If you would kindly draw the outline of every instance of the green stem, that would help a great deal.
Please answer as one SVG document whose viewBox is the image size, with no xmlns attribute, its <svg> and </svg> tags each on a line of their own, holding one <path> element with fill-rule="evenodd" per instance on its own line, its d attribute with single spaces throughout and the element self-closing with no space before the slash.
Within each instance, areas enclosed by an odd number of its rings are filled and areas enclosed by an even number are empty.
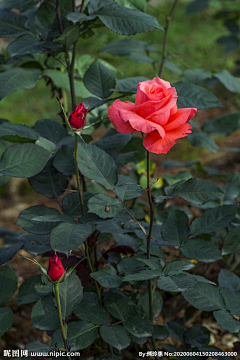
<svg viewBox="0 0 240 360">
<path fill-rule="evenodd" d="M 75 169 L 77 181 L 77 185 L 79 194 L 81 209 L 82 215 L 84 215 L 83 197 L 82 194 L 81 186 L 80 182 L 80 178 L 78 166 L 78 136 L 79 135 L 75 134 L 75 147 L 74 151 L 75 163 Z"/>
<path fill-rule="evenodd" d="M 88 245 L 87 240 L 85 242 L 85 251 L 89 267 L 91 272 L 94 272 L 90 257 Z M 101 294 L 97 281 L 94 279 L 93 278 L 95 286 L 98 296 L 99 305 L 103 306 L 102 305 L 102 301 Z"/>
<path fill-rule="evenodd" d="M 61 310 L 60 298 L 59 293 L 59 283 L 55 283 L 54 286 L 55 292 L 55 296 L 57 304 L 57 308 L 59 320 L 62 336 L 64 344 L 64 349 L 65 347 L 66 352 L 68 352 L 67 339 L 67 335 L 65 331 L 62 319 Z M 71 360 L 71 357 L 69 356 L 68 355 L 68 359 Z"/>
<path fill-rule="evenodd" d="M 152 201 L 151 191 L 150 170 L 150 153 L 151 152 L 147 151 L 147 191 L 150 210 L 150 222 L 149 231 L 147 239 L 147 259 L 150 260 L 150 248 L 152 231 L 153 227 L 154 213 L 154 209 Z M 148 281 L 149 302 L 149 319 L 152 324 L 152 343 L 154 351 L 157 351 L 157 346 L 156 346 L 154 330 L 153 321 L 153 298 L 154 292 L 152 288 L 152 281 L 150 278 Z"/>
<path fill-rule="evenodd" d="M 75 150 L 74 154 L 75 160 L 75 166 L 77 181 L 77 185 L 79 194 L 81 209 L 82 215 L 84 215 L 84 209 L 82 192 L 80 183 L 80 179 L 78 165 L 78 155 L 77 157 L 78 151 L 78 136 L 79 135 L 75 134 Z M 92 272 L 94 272 L 89 253 L 89 250 L 87 240 L 86 240 L 84 244 L 85 244 L 85 252 L 90 270 Z M 95 279 L 94 281 L 95 285 L 98 296 L 99 304 L 102 305 L 102 302 L 100 290 L 96 281 Z"/>
<path fill-rule="evenodd" d="M 80 11 L 81 14 L 83 11 L 85 0 L 82 0 Z"/>
<path fill-rule="evenodd" d="M 167 18 L 166 24 L 164 29 L 165 31 L 163 41 L 162 58 L 159 70 L 159 76 L 160 78 L 163 70 L 164 64 L 164 63 L 166 59 L 167 55 L 167 50 L 168 32 L 170 23 L 175 9 L 177 4 L 178 0 L 175 0 L 172 7 L 169 15 Z"/>
</svg>

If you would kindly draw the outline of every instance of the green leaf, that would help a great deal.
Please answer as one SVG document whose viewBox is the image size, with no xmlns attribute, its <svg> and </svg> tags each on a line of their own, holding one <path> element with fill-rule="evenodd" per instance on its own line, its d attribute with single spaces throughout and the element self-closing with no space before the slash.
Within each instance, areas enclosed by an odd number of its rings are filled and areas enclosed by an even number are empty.
<svg viewBox="0 0 240 360">
<path fill-rule="evenodd" d="M 56 169 L 63 174 L 67 176 L 74 174 L 75 174 L 75 167 L 74 154 L 74 150 L 72 146 L 67 145 L 63 145 L 57 152 L 56 156 L 54 157 L 53 164 Z"/>
<path fill-rule="evenodd" d="M 145 49 L 143 43 L 139 41 L 134 40 L 130 38 L 125 38 L 120 40 L 119 40 L 112 43 L 101 48 L 100 52 L 107 52 L 114 56 L 123 56 L 128 55 L 132 52 L 137 51 L 144 51 Z M 116 81 L 120 81 L 122 80 L 118 80 Z M 143 77 L 138 77 L 141 78 Z"/>
<path fill-rule="evenodd" d="M 235 333 L 239 332 L 240 328 L 240 324 L 239 321 L 235 320 L 226 310 L 220 310 L 218 311 L 214 311 L 213 313 L 214 317 L 219 325 L 224 329 L 228 330 L 231 333 Z"/>
<path fill-rule="evenodd" d="M 20 12 L 21 13 L 28 9 L 32 2 L 32 0 L 2 0 L 0 4 L 0 9 L 18 9 Z"/>
<path fill-rule="evenodd" d="M 42 295 L 38 293 L 35 287 L 38 284 L 42 284 L 42 275 L 40 274 L 36 274 L 38 275 L 33 275 L 26 279 L 21 285 L 19 289 L 19 291 L 16 297 L 16 302 L 18 306 L 22 304 L 26 304 L 34 302 L 38 300 L 42 297 Z"/>
<path fill-rule="evenodd" d="M 117 265 L 117 269 L 119 274 L 121 275 L 125 273 L 135 273 L 138 271 L 143 270 L 145 266 L 135 259 L 136 258 L 131 257 L 129 258 L 125 258 L 120 261 Z M 126 244 L 128 245 L 127 242 Z"/>
<path fill-rule="evenodd" d="M 149 295 L 148 291 L 146 291 L 141 294 L 140 295 L 138 303 L 138 306 L 143 316 L 144 316 L 147 318 L 149 318 Z M 160 314 L 162 309 L 163 304 L 163 300 L 161 295 L 160 292 L 156 291 L 155 290 L 153 297 L 153 305 L 152 303 L 153 311 L 153 319 L 157 318 Z"/>
<path fill-rule="evenodd" d="M 196 239 L 191 239 L 187 240 L 181 248 L 181 251 L 185 257 L 199 261 L 202 261 L 206 263 L 217 261 L 217 260 L 222 259 L 221 253 L 217 246 L 211 242 L 198 238 Z"/>
<path fill-rule="evenodd" d="M 212 72 L 208 70 L 200 69 L 194 69 L 190 70 L 184 70 L 181 76 L 181 80 L 185 82 L 192 83 L 196 85 L 200 85 L 207 79 L 211 79 L 212 77 Z"/>
<path fill-rule="evenodd" d="M 157 286 L 159 289 L 171 292 L 181 292 L 193 286 L 196 282 L 197 281 L 193 278 L 186 275 L 188 274 L 179 274 L 177 275 L 161 277 L 157 280 Z"/>
<path fill-rule="evenodd" d="M 35 131 L 31 128 L 25 125 L 12 123 L 8 122 L 6 122 L 1 125 L 0 126 L 0 136 L 5 140 L 13 142 L 21 143 L 25 143 L 25 142 L 29 143 L 33 143 L 37 140 L 38 136 L 37 132 Z"/>
<path fill-rule="evenodd" d="M 46 76 L 50 78 L 54 83 L 57 87 L 65 89 L 69 91 L 70 93 L 70 87 L 68 74 L 62 72 L 58 70 L 51 69 L 47 69 L 42 72 L 42 76 Z M 76 96 L 83 98 L 85 98 L 91 96 L 91 94 L 85 87 L 82 81 L 75 80 L 74 83 Z"/>
<path fill-rule="evenodd" d="M 70 193 L 64 197 L 62 202 L 62 206 L 64 213 L 72 217 L 80 218 L 82 215 L 80 202 L 79 195 L 78 193 Z M 84 207 L 84 211 L 86 214 L 88 210 L 87 203 L 90 198 L 94 196 L 93 194 L 89 193 L 83 193 L 83 201 Z"/>
<path fill-rule="evenodd" d="M 169 332 L 169 336 L 173 338 L 182 342 L 184 341 L 184 336 L 185 328 L 184 328 L 179 324 L 176 322 L 168 322 L 164 324 L 164 325 L 168 331 Z"/>
<path fill-rule="evenodd" d="M 133 274 L 129 274 L 124 277 L 123 280 L 128 282 L 135 281 L 143 281 L 155 278 L 160 276 L 163 274 L 162 271 L 163 270 L 158 270 L 146 269 L 148 270 L 143 270 L 137 273 Z"/>
<path fill-rule="evenodd" d="M 115 85 L 115 75 L 107 68 L 98 62 L 93 62 L 90 66 L 86 72 L 83 79 L 85 87 L 93 94 L 103 99 L 108 98 L 112 93 L 111 89 L 114 89 Z"/>
<path fill-rule="evenodd" d="M 118 175 L 118 181 L 114 189 L 114 190 L 119 198 L 123 201 L 129 200 L 135 198 L 142 196 L 143 190 L 138 186 L 136 181 L 129 177 L 128 176 Z"/>
<path fill-rule="evenodd" d="M 177 275 L 183 272 L 184 271 L 192 269 L 192 268 L 196 266 L 191 262 L 186 260 L 174 260 L 167 264 L 164 269 L 164 273 L 168 275 L 168 276 Z"/>
<path fill-rule="evenodd" d="M 90 302 L 87 300 L 82 300 L 78 305 L 74 311 L 74 313 L 78 318 L 86 321 L 90 321 L 95 324 L 100 325 L 107 325 L 110 321 L 110 316 L 108 312 L 101 306 L 97 304 Z"/>
<path fill-rule="evenodd" d="M 138 315 L 136 316 L 132 316 L 127 319 L 123 324 L 124 328 L 128 331 L 133 335 L 139 338 L 140 337 L 151 336 L 152 334 L 152 325 L 148 319 L 144 317 Z"/>
<path fill-rule="evenodd" d="M 95 17 L 96 19 L 96 15 L 87 16 L 86 14 L 82 13 L 71 12 L 67 14 L 66 19 L 70 21 L 74 24 L 85 21 L 93 20 Z"/>
<path fill-rule="evenodd" d="M 198 325 L 192 325 L 184 334 L 184 339 L 186 343 L 194 346 L 199 347 L 204 345 L 208 345 L 210 341 L 210 331 L 205 327 Z"/>
<path fill-rule="evenodd" d="M 110 289 L 111 288 L 116 288 L 120 286 L 122 282 L 122 281 L 121 277 L 112 272 L 110 269 L 103 269 L 101 270 L 96 272 L 90 273 L 91 277 L 97 281 L 102 287 Z"/>
<path fill-rule="evenodd" d="M 192 237 L 195 237 L 199 235 L 199 234 L 208 233 L 215 231 L 220 230 L 228 225 L 230 221 L 234 219 L 238 206 L 239 205 L 225 205 L 223 206 L 217 207 L 212 209 L 205 212 L 202 216 L 195 219 L 191 225 L 191 230 L 190 232 Z"/>
<path fill-rule="evenodd" d="M 68 49 L 70 48 L 70 46 L 78 40 L 80 32 L 80 28 L 79 25 L 70 25 L 66 27 L 61 35 L 53 40 L 53 41 L 58 43 L 62 45 Z M 81 15 L 83 15 L 82 13 Z"/>
<path fill-rule="evenodd" d="M 224 69 L 225 70 L 221 70 L 214 74 L 214 78 L 215 76 L 226 88 L 228 90 L 234 93 L 240 93 L 240 81 L 239 77 L 235 77 L 228 72 L 228 71 Z"/>
<path fill-rule="evenodd" d="M 240 248 L 240 233 L 238 225 L 237 227 L 232 230 L 229 232 L 227 234 L 224 238 L 223 243 L 222 251 L 222 255 L 227 255 L 235 252 L 239 250 Z"/>
<path fill-rule="evenodd" d="M 154 331 L 155 339 L 159 340 L 163 340 L 167 338 L 169 335 L 169 333 L 167 329 L 166 328 L 166 327 L 159 325 L 153 325 L 154 329 Z"/>
<path fill-rule="evenodd" d="M 100 148 L 110 155 L 111 156 L 112 156 L 121 151 L 131 139 L 132 138 L 132 134 L 122 134 L 118 133 L 108 136 L 107 137 L 108 132 L 106 135 L 101 138 L 101 139 L 94 143 L 94 145 Z"/>
<path fill-rule="evenodd" d="M 18 67 L 14 67 L 0 73 L 0 80 L 1 84 L 0 95 L 0 100 L 9 94 L 17 90 L 22 89 L 29 89 L 33 88 L 36 84 L 38 80 L 40 74 L 40 70 L 36 69 L 26 69 Z"/>
<path fill-rule="evenodd" d="M 136 258 L 136 260 L 140 261 L 148 266 L 150 269 L 155 270 L 161 270 L 161 267 L 158 262 L 156 262 L 152 260 L 140 258 Z"/>
<path fill-rule="evenodd" d="M 36 12 L 35 11 L 34 22 L 34 26 L 41 39 L 42 39 L 46 40 L 49 36 L 52 31 L 53 26 L 55 18 L 56 18 L 56 12 L 54 7 L 50 4 L 44 1 L 38 8 Z M 61 10 L 61 3 L 60 6 L 60 13 L 62 13 Z"/>
<path fill-rule="evenodd" d="M 29 183 L 34 190 L 38 193 L 42 195 L 44 195 L 50 198 L 56 198 L 60 196 L 64 193 L 68 186 L 68 178 L 54 168 L 51 161 L 50 161 L 41 172 L 34 176 L 29 178 Z"/>
<path fill-rule="evenodd" d="M 58 49 L 62 47 L 59 44 L 53 43 L 49 41 L 45 42 L 38 41 L 34 36 L 30 35 L 23 35 L 13 41 L 8 45 L 7 50 L 9 54 L 11 57 L 24 55 L 36 53 L 42 53 L 40 52 L 46 53 L 57 50 Z"/>
<path fill-rule="evenodd" d="M 59 284 L 59 291 L 61 307 L 61 312 L 62 318 L 66 321 L 68 316 L 69 316 L 81 299 L 83 295 L 83 288 L 80 280 L 78 276 L 74 273 L 73 272 L 70 278 L 69 276 L 66 280 Z"/>
<path fill-rule="evenodd" d="M 87 238 L 93 231 L 93 227 L 89 224 L 76 224 L 62 223 L 52 230 L 51 235 L 51 241 L 50 239 L 52 249 L 56 249 L 56 251 L 61 252 L 69 256 L 71 251 L 79 247 Z"/>
<path fill-rule="evenodd" d="M 131 77 L 119 80 L 117 78 L 116 83 L 116 84 L 121 92 L 131 92 L 136 93 L 138 86 L 139 82 L 145 81 L 148 80 L 146 77 L 138 76 L 136 77 Z"/>
<path fill-rule="evenodd" d="M 129 307 L 128 305 L 128 301 L 122 296 L 118 294 L 110 291 L 106 298 L 105 305 L 107 309 L 113 317 L 120 320 L 124 320 L 124 319 L 128 312 Z"/>
<path fill-rule="evenodd" d="M 234 315 L 238 317 L 240 317 L 240 298 L 239 294 L 236 293 L 229 289 L 223 287 L 223 288 L 220 289 L 220 292 L 224 299 L 224 301 L 228 310 Z"/>
<path fill-rule="evenodd" d="M 176 65 L 171 62 L 167 60 L 165 60 L 164 64 L 164 68 L 165 67 L 171 71 L 177 74 L 181 75 L 182 73 L 182 72 Z M 161 61 L 160 58 L 159 61 Z"/>
<path fill-rule="evenodd" d="M 35 285 L 35 290 L 36 288 L 37 293 L 41 295 L 41 297 L 49 295 L 53 293 L 53 286 L 52 282 L 48 281 L 47 277 L 46 276 L 42 274 L 41 276 L 42 282 Z"/>
<path fill-rule="evenodd" d="M 165 261 L 166 259 L 164 252 L 161 249 L 160 250 L 158 246 L 150 245 L 150 255 L 151 255 L 159 257 Z M 147 243 L 146 245 L 142 245 L 140 246 L 140 250 L 144 252 L 146 255 L 147 253 Z"/>
<path fill-rule="evenodd" d="M 10 298 L 15 292 L 17 289 L 17 277 L 15 273 L 8 265 L 3 265 L 5 266 L 0 267 L 0 288 L 5 290 L 0 292 L 0 304 L 4 302 Z"/>
<path fill-rule="evenodd" d="M 218 151 L 218 147 L 211 135 L 205 134 L 201 132 L 196 132 L 198 133 L 189 134 L 188 139 L 191 145 L 195 147 L 198 147 L 206 149 L 211 151 L 214 153 L 216 153 Z"/>
<path fill-rule="evenodd" d="M 131 8 L 141 10 L 139 11 L 145 12 L 146 4 L 146 0 L 116 0 L 118 4 L 122 6 Z"/>
<path fill-rule="evenodd" d="M 56 145 L 50 141 L 40 136 L 39 136 L 38 140 L 34 143 L 37 145 L 50 152 L 51 154 L 51 156 L 53 156 L 56 150 Z"/>
<path fill-rule="evenodd" d="M 193 306 L 198 309 L 200 309 L 204 311 L 210 311 L 215 310 L 224 309 L 224 304 L 223 299 L 217 288 L 209 284 L 201 282 L 197 282 L 193 287 L 188 289 L 182 293 L 182 294 L 186 300 L 187 301 Z"/>
<path fill-rule="evenodd" d="M 235 112 L 228 114 L 226 114 L 215 119 L 206 121 L 202 126 L 202 131 L 209 134 L 215 134 L 215 135 L 224 137 L 229 135 L 240 128 L 240 111 L 236 112 Z"/>
<path fill-rule="evenodd" d="M 124 204 L 120 202 L 117 198 L 111 197 L 107 195 L 103 194 L 99 194 L 94 196 L 88 201 L 88 208 L 90 213 L 92 213 L 96 214 L 102 218 L 110 218 L 115 217 L 123 208 L 124 210 Z"/>
<path fill-rule="evenodd" d="M 233 173 L 230 177 L 228 181 L 223 187 L 223 191 L 225 191 L 225 194 L 223 198 L 223 202 L 226 202 L 231 201 L 236 198 L 240 195 L 240 177 L 238 173 Z"/>
<path fill-rule="evenodd" d="M 34 130 L 41 136 L 45 138 L 55 144 L 58 144 L 60 140 L 68 136 L 67 130 L 61 124 L 56 121 L 55 121 L 48 119 L 41 119 L 36 122 L 34 126 Z"/>
<path fill-rule="evenodd" d="M 44 205 L 37 205 L 28 208 L 22 211 L 19 216 L 17 220 L 16 224 L 20 226 L 25 230 L 36 234 L 45 234 L 50 233 L 53 228 L 57 226 L 60 222 L 59 220 L 54 222 L 50 221 L 51 222 L 37 222 L 32 220 L 33 218 L 37 216 L 50 215 L 61 215 L 59 211 L 56 209 L 48 207 Z"/>
<path fill-rule="evenodd" d="M 31 254 L 36 255 L 44 254 L 44 253 L 52 250 L 50 246 L 50 236 L 48 235 L 34 235 L 34 241 L 32 241 L 32 234 L 25 234 L 27 235 L 23 235 L 20 239 L 24 240 L 25 241 L 24 248 L 25 251 Z"/>
<path fill-rule="evenodd" d="M 189 234 L 189 220 L 185 212 L 179 210 L 175 210 L 170 213 L 168 217 L 164 222 L 161 229 L 162 238 L 166 241 L 170 242 L 172 244 L 181 245 L 182 242 L 185 241 Z"/>
<path fill-rule="evenodd" d="M 206 180 L 194 178 L 195 179 L 189 179 L 185 181 L 182 181 L 172 185 L 165 188 L 165 191 L 168 197 L 171 198 L 175 196 L 179 196 L 188 201 L 194 204 L 201 205 L 215 199 L 223 194 L 223 192 L 217 185 L 212 182 Z M 158 202 L 158 196 L 155 201 Z"/>
<path fill-rule="evenodd" d="M 69 340 L 71 344 L 71 351 L 75 351 L 87 348 L 88 347 L 94 342 L 98 335 L 98 327 L 95 325 L 91 323 L 83 321 L 78 321 L 80 322 L 71 322 L 68 326 L 68 330 L 67 335 Z M 60 329 L 58 329 L 54 334 L 52 342 L 53 344 L 57 344 L 58 349 L 59 348 L 64 348 L 64 346 Z"/>
<path fill-rule="evenodd" d="M 148 15 L 137 10 L 123 7 L 113 3 L 112 4 L 104 6 L 95 13 L 107 28 L 112 31 L 122 35 L 133 35 L 137 33 L 147 32 L 152 30 L 159 29 L 163 30 L 162 26 L 158 24 L 157 20 L 152 16 Z"/>
<path fill-rule="evenodd" d="M 46 164 L 51 155 L 51 153 L 41 147 L 34 144 L 28 143 L 23 144 L 18 144 L 6 149 L 1 158 L 0 173 L 6 175 L 10 175 L 16 177 L 25 178 L 34 176 L 42 170 Z"/>
<path fill-rule="evenodd" d="M 18 243 L 12 244 L 8 246 L 2 247 L 0 249 L 0 265 L 1 265 L 11 260 L 13 257 L 17 252 L 19 250 L 23 247 L 24 243 L 19 241 Z"/>
<path fill-rule="evenodd" d="M 80 172 L 85 176 L 92 180 L 94 180 L 104 186 L 108 190 L 113 189 L 117 181 L 117 169 L 113 159 L 107 154 L 102 150 L 98 148 L 93 145 L 87 144 L 83 144 L 79 143 L 78 150 L 78 164 Z"/>
<path fill-rule="evenodd" d="M 147 63 L 145 64 L 153 63 L 154 60 L 149 56 L 145 55 L 147 54 L 131 53 L 129 57 L 128 56 L 128 60 L 129 60 L 135 63 L 135 64 L 140 63 Z"/>
<path fill-rule="evenodd" d="M 93 0 L 89 2 L 87 6 L 88 7 L 88 11 L 91 16 L 93 14 L 103 7 L 107 5 L 112 5 L 113 3 L 113 1 L 111 0 L 105 0 L 103 4 L 102 0 Z"/>
<path fill-rule="evenodd" d="M 187 15 L 194 13 L 203 11 L 204 9 L 208 7 L 209 3 L 209 0 L 205 0 L 197 1 L 199 0 L 194 0 L 188 4 L 186 12 Z"/>
<path fill-rule="evenodd" d="M 108 344 L 114 347 L 120 351 L 121 350 L 127 348 L 130 344 L 131 342 L 128 334 L 124 328 L 120 325 L 113 325 L 107 326 L 105 325 L 100 327 L 100 334 L 103 340 Z"/>
<path fill-rule="evenodd" d="M 192 84 L 184 82 L 178 82 L 171 85 L 175 87 L 177 92 L 178 96 L 177 104 L 178 108 L 197 108 L 198 110 L 205 109 L 213 107 L 222 106 L 219 100 L 209 91 L 199 86 Z"/>
<path fill-rule="evenodd" d="M 2 337 L 5 332 L 9 329 L 10 329 L 13 323 L 14 318 L 12 309 L 8 307 L 3 307 L 5 308 L 0 308 L 0 337 Z"/>
<path fill-rule="evenodd" d="M 45 354 L 48 353 L 54 349 L 54 347 L 53 345 L 45 344 L 42 343 L 38 340 L 27 344 L 25 348 L 29 351 L 32 352 L 45 353 Z"/>
<path fill-rule="evenodd" d="M 10 37 L 17 37 L 23 34 L 27 34 L 28 33 L 27 24 L 28 18 L 20 14 L 18 14 L 12 11 L 10 11 L 3 9 L 4 10 L 0 10 L 0 36 L 1 38 Z"/>
<path fill-rule="evenodd" d="M 32 327 L 36 327 L 37 329 L 44 330 L 53 330 L 57 329 L 60 325 L 59 324 L 58 314 L 57 310 L 53 304 L 52 296 L 47 296 L 37 301 L 32 310 L 31 317 L 32 323 Z"/>
<path fill-rule="evenodd" d="M 238 291 L 240 291 L 240 278 L 235 274 L 225 269 L 221 269 L 221 270 L 218 276 L 218 281 L 220 286 L 228 289 L 235 292 Z"/>
</svg>

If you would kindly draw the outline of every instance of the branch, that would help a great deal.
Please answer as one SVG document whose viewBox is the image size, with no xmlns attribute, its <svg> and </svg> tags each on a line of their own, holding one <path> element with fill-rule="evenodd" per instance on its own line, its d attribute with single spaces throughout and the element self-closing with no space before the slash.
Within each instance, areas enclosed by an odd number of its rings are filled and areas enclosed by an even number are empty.
<svg viewBox="0 0 240 360">
<path fill-rule="evenodd" d="M 165 32 L 164 36 L 163 41 L 162 58 L 159 70 L 159 78 L 161 75 L 163 70 L 165 59 L 166 61 L 167 53 L 167 48 L 168 32 L 170 23 L 175 9 L 177 4 L 178 0 L 175 0 L 172 7 L 169 15 L 167 18 L 166 24 L 164 29 L 165 31 Z"/>
</svg>

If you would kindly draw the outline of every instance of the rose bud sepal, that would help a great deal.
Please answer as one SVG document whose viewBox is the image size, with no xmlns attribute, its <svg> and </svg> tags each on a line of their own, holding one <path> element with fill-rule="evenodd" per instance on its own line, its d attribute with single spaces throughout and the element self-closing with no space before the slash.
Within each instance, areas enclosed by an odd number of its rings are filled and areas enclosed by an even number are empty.
<svg viewBox="0 0 240 360">
<path fill-rule="evenodd" d="M 63 274 L 59 279 L 59 280 L 54 282 L 49 276 L 47 273 L 47 269 L 40 264 L 36 259 L 33 259 L 33 260 L 29 258 L 22 255 L 19 255 L 22 257 L 30 261 L 34 264 L 39 267 L 42 272 L 47 278 L 50 282 L 54 284 L 57 283 L 63 282 L 67 277 L 66 274 L 66 270 Z"/>
<path fill-rule="evenodd" d="M 59 280 L 54 282 L 49 276 L 47 273 L 47 269 L 46 269 L 35 259 L 31 259 L 22 255 L 18 255 L 30 261 L 34 264 L 39 267 L 42 272 L 47 278 L 50 282 L 54 284 L 63 282 L 64 281 L 69 277 L 70 277 L 73 272 L 76 268 L 86 257 L 83 258 L 79 261 L 73 266 L 63 273 L 63 274 L 59 279 Z"/>
</svg>

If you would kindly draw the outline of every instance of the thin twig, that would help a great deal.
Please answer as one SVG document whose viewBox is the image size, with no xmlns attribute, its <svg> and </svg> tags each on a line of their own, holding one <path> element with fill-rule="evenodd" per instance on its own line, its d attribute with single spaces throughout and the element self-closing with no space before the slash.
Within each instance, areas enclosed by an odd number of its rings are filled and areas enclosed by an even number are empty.
<svg viewBox="0 0 240 360">
<path fill-rule="evenodd" d="M 81 14 L 83 11 L 85 0 L 82 0 L 80 11 Z"/>
<path fill-rule="evenodd" d="M 61 19 L 60 6 L 60 0 L 56 0 L 56 12 L 59 28 L 59 30 L 62 35 L 63 32 L 63 28 Z"/>
<path fill-rule="evenodd" d="M 165 32 L 164 36 L 163 41 L 162 58 L 159 70 L 159 78 L 161 75 L 163 70 L 165 59 L 166 61 L 167 53 L 167 48 L 168 32 L 170 23 L 175 9 L 177 4 L 178 0 L 175 0 L 172 7 L 169 15 L 167 18 L 166 24 L 164 29 L 165 31 Z"/>
</svg>

